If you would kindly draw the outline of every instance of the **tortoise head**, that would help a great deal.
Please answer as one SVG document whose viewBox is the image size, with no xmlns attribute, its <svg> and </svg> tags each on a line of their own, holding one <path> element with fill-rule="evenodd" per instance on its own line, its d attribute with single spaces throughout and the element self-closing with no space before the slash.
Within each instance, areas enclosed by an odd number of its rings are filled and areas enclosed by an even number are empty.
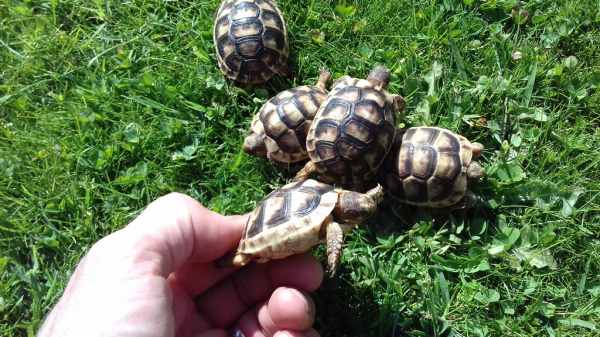
<svg viewBox="0 0 600 337">
<path fill-rule="evenodd" d="M 346 190 L 340 191 L 338 201 L 334 210 L 334 216 L 335 220 L 345 224 L 358 224 L 364 221 L 375 213 L 379 204 L 383 199 L 384 195 L 383 188 L 379 185 L 365 193 L 361 193 Z"/>
<path fill-rule="evenodd" d="M 469 165 L 467 169 L 467 177 L 470 179 L 477 180 L 481 178 L 485 175 L 485 171 L 478 162 L 473 161 Z M 480 156 L 484 148 L 484 146 L 480 143 L 475 142 L 471 144 L 471 149 L 473 158 L 476 158 Z"/>
<path fill-rule="evenodd" d="M 477 180 L 485 176 L 485 172 L 484 170 L 479 163 L 475 162 L 471 162 L 467 168 L 467 176 L 468 178 L 473 180 Z"/>
<path fill-rule="evenodd" d="M 384 89 L 388 86 L 390 78 L 390 71 L 385 66 L 379 65 L 374 68 L 368 75 L 367 80 L 371 83 L 377 88 Z"/>
<path fill-rule="evenodd" d="M 243 146 L 243 150 L 247 153 L 256 156 L 260 157 L 264 157 L 267 155 L 267 151 L 266 146 L 264 140 L 265 134 L 259 134 L 253 131 L 251 131 L 249 135 L 245 138 Z"/>
<path fill-rule="evenodd" d="M 484 149 L 484 148 L 483 144 L 477 142 L 473 142 L 472 144 L 471 142 L 471 148 L 474 159 L 475 158 L 479 157 Z"/>
</svg>

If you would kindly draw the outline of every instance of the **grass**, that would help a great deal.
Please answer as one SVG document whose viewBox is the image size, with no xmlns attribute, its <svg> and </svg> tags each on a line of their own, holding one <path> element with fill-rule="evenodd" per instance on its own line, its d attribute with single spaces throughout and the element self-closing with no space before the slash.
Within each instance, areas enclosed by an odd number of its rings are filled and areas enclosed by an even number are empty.
<svg viewBox="0 0 600 337">
<path fill-rule="evenodd" d="M 317 327 L 324 336 L 598 336 L 600 329 L 600 28 L 600 3 L 596 0 L 528 1 L 513 10 L 515 0 L 363 1 L 279 1 L 289 26 L 295 73 L 294 81 L 278 79 L 261 88 L 238 88 L 225 81 L 217 69 L 211 36 L 212 18 L 218 1 L 79 1 L 3 0 L 0 9 L 0 336 L 33 336 L 49 307 L 57 300 L 76 262 L 96 240 L 127 223 L 151 200 L 170 191 L 186 192 L 217 211 L 230 214 L 249 211 L 264 194 L 285 182 L 289 174 L 239 151 L 252 115 L 268 97 L 285 88 L 315 81 L 320 67 L 327 66 L 337 77 L 346 74 L 362 77 L 378 62 L 393 69 L 390 91 L 404 95 L 408 103 L 403 125 L 440 125 L 487 145 L 482 160 L 489 175 L 474 189 L 481 202 L 474 210 L 438 215 L 387 202 L 375 219 L 349 236 L 339 277 L 327 281 L 315 296 L 318 308 Z"/>
</svg>

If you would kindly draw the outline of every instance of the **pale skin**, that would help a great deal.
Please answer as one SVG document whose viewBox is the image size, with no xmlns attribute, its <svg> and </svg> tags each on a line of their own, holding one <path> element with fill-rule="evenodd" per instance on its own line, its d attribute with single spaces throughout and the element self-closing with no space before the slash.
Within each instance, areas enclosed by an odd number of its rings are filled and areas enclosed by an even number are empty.
<svg viewBox="0 0 600 337">
<path fill-rule="evenodd" d="M 309 294 L 320 286 L 323 276 L 322 266 L 310 255 L 299 255 L 261 265 L 252 264 L 244 268 L 218 268 L 214 262 L 236 247 L 241 236 L 246 216 L 223 216 L 207 209 L 188 196 L 174 193 L 163 197 L 150 204 L 142 214 L 126 227 L 104 238 L 95 244 L 78 265 L 58 303 L 50 312 L 38 333 L 39 337 L 103 336 L 162 337 L 222 337 L 229 336 L 280 337 L 319 336 L 313 327 L 315 309 Z"/>
</svg>

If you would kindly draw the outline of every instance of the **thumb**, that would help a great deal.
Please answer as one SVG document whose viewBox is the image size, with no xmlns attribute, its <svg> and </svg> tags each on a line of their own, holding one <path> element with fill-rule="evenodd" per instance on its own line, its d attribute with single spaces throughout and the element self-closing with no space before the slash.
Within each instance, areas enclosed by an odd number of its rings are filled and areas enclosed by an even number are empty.
<svg viewBox="0 0 600 337">
<path fill-rule="evenodd" d="M 138 248 L 143 249 L 146 253 L 155 254 L 161 263 L 160 273 L 165 276 L 179 269 L 186 262 L 203 263 L 212 261 L 221 257 L 231 250 L 236 248 L 239 242 L 248 216 L 224 216 L 208 209 L 192 198 L 186 195 L 178 193 L 171 193 L 154 201 L 131 223 L 123 230 L 135 241 Z"/>
</svg>

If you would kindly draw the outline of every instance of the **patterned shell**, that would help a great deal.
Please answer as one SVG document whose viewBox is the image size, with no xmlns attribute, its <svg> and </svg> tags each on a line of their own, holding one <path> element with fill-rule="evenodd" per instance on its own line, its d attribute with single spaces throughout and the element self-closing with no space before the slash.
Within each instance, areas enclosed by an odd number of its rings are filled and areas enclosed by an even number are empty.
<svg viewBox="0 0 600 337">
<path fill-rule="evenodd" d="M 306 138 L 310 127 L 318 109 L 327 97 L 327 92 L 315 86 L 302 86 L 282 92 L 268 101 L 259 112 L 259 119 L 263 126 L 266 135 L 265 140 L 268 158 L 273 161 L 285 164 L 296 163 L 308 159 L 308 155 L 306 151 Z"/>
<path fill-rule="evenodd" d="M 401 141 L 397 141 L 383 168 L 385 179 L 384 183 L 388 192 L 403 202 L 413 205 L 431 207 L 447 207 L 459 202 L 465 195 L 467 188 L 467 168 L 472 159 L 472 152 L 469 141 L 464 137 L 451 132 L 445 129 L 433 127 L 416 127 L 406 130 Z"/>
<path fill-rule="evenodd" d="M 272 0 L 225 0 L 217 12 L 213 35 L 219 66 L 227 77 L 240 83 L 253 84 L 264 83 L 276 74 L 282 74 L 286 72 L 289 53 L 289 49 L 286 24 L 278 7 Z"/>
<path fill-rule="evenodd" d="M 273 245 L 286 243 L 290 236 L 297 236 L 300 231 L 317 239 L 321 225 L 332 212 L 338 200 L 338 194 L 332 186 L 310 179 L 300 182 L 290 183 L 274 191 L 267 196 L 249 217 L 243 237 L 237 252 L 248 254 L 254 254 Z"/>
<path fill-rule="evenodd" d="M 375 176 L 377 170 L 385 158 L 391 147 L 394 139 L 394 111 L 383 90 L 378 90 L 373 83 L 363 79 L 357 79 L 346 76 L 338 80 L 331 91 L 326 102 L 321 106 L 309 131 L 307 139 L 307 149 L 311 159 L 319 171 L 339 182 L 345 187 L 356 188 Z"/>
</svg>

